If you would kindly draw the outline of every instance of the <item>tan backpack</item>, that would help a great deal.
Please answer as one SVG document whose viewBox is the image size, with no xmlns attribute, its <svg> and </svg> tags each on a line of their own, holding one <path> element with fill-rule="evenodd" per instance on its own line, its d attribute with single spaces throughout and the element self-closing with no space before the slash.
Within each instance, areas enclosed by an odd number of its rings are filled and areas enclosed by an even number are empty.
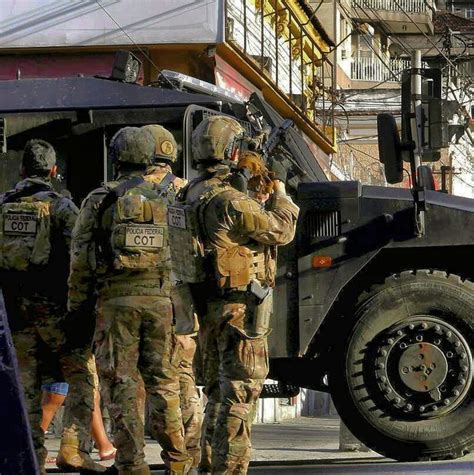
<svg viewBox="0 0 474 475">
<path fill-rule="evenodd" d="M 174 200 L 174 189 L 170 187 L 175 177 L 170 173 L 157 185 L 136 177 L 116 187 L 103 199 L 98 216 L 102 217 L 106 209 L 113 205 L 112 218 L 112 223 L 104 230 L 105 240 L 103 247 L 106 259 L 115 270 L 134 269 L 171 268 L 168 240 L 168 228 L 166 218 L 166 212 L 169 202 Z"/>
<path fill-rule="evenodd" d="M 47 266 L 51 250 L 51 210 L 52 202 L 36 200 L 31 196 L 22 198 L 17 202 L 7 202 L 1 205 L 0 222 L 0 268 L 7 270 L 22 271 L 27 271 L 33 266 Z"/>
</svg>

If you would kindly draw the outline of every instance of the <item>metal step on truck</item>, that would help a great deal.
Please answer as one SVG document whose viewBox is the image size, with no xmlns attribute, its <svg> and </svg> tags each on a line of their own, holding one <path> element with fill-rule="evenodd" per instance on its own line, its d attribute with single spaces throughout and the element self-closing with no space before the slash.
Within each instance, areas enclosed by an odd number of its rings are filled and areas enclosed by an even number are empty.
<svg viewBox="0 0 474 475">
<path fill-rule="evenodd" d="M 403 179 L 404 158 L 411 170 L 412 188 L 365 186 L 358 182 L 328 182 L 296 126 L 288 129 L 283 144 L 274 151 L 289 165 L 288 188 L 301 209 L 295 242 L 281 249 L 270 346 L 271 364 L 270 377 L 279 383 L 265 388 L 264 397 L 297 393 L 299 387 L 329 392 L 343 421 L 360 440 L 376 451 L 397 460 L 449 459 L 462 456 L 474 448 L 473 360 L 474 324 L 474 200 L 449 195 L 435 190 L 430 170 L 421 161 L 416 139 L 408 131 L 417 118 L 416 112 L 408 112 L 400 140 L 394 119 L 384 114 L 379 119 L 380 153 L 388 182 L 395 184 Z M 215 86 L 171 71 L 163 71 L 160 84 L 150 88 L 122 81 L 85 77 L 0 81 L 0 103 L 2 180 L 14 181 L 25 142 L 34 137 L 50 141 L 57 150 L 63 181 L 55 183 L 59 189 L 67 187 L 77 203 L 102 181 L 112 178 L 112 167 L 107 155 L 107 146 L 114 133 L 123 126 L 161 123 L 173 132 L 181 148 L 180 161 L 175 172 L 189 179 L 196 175 L 191 152 L 191 132 L 208 114 L 227 114 L 240 120 L 250 134 L 260 134 L 262 127 L 278 128 L 286 121 L 256 93 L 246 102 Z M 13 426 L 25 420 L 21 407 L 21 389 L 14 365 L 2 365 L 0 373 L 11 390 L 0 394 L 0 418 Z M 22 458 L 16 455 L 29 450 L 26 421 L 7 449 L 0 447 L 1 458 L 13 464 Z M 11 343 L 0 338 L 0 361 L 11 361 Z M 438 103 L 431 100 L 433 118 Z M 436 159 L 434 148 L 425 154 Z"/>
</svg>

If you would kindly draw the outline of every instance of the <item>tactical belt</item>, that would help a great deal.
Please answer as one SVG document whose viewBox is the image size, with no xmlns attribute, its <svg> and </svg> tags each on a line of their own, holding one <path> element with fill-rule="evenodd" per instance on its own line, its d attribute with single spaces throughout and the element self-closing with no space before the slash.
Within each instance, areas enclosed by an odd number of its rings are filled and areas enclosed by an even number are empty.
<svg viewBox="0 0 474 475">
<path fill-rule="evenodd" d="M 240 294 L 247 295 L 254 295 L 261 304 L 265 299 L 271 292 L 271 288 L 267 286 L 262 286 L 258 281 L 254 280 L 246 286 L 241 287 L 237 288 L 219 288 L 218 290 L 220 297 L 226 297 L 232 295 L 236 295 Z"/>
</svg>

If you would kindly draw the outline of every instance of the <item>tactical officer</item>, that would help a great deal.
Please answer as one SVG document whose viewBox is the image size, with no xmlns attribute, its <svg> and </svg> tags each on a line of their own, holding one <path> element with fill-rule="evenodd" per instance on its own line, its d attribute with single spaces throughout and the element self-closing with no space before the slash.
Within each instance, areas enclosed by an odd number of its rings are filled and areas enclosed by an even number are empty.
<svg viewBox="0 0 474 475">
<path fill-rule="evenodd" d="M 73 234 L 69 298 L 68 304 L 71 311 L 91 308 L 97 292 L 97 310 L 100 330 L 96 332 L 96 355 L 99 371 L 109 394 L 109 408 L 117 451 L 115 470 L 120 474 L 150 474 L 144 453 L 144 429 L 136 401 L 137 385 L 140 375 L 144 381 L 151 407 L 152 433 L 163 449 L 162 456 L 170 474 L 185 474 L 191 463 L 186 452 L 180 404 L 177 354 L 172 326 L 172 307 L 170 299 L 170 257 L 166 219 L 166 205 L 173 201 L 179 182 L 168 165 L 176 155 L 176 144 L 170 133 L 162 127 L 157 141 L 149 131 L 133 127 L 124 127 L 111 139 L 110 150 L 116 169 L 116 181 L 108 183 L 90 193 L 83 202 Z"/>
<path fill-rule="evenodd" d="M 200 339 L 205 387 L 204 391 L 208 398 L 204 422 L 201 466 L 201 473 L 232 474 L 247 472 L 251 449 L 251 425 L 257 401 L 268 370 L 267 336 L 270 331 L 270 317 L 272 309 L 272 289 L 275 280 L 276 246 L 289 243 L 294 237 L 298 208 L 286 194 L 284 183 L 278 179 L 274 181 L 274 193 L 266 210 L 260 203 L 231 186 L 232 178 L 228 164 L 237 160 L 244 131 L 237 121 L 228 117 L 216 116 L 202 121 L 193 133 L 193 157 L 200 166 L 200 175 L 182 190 L 176 203 L 169 208 L 170 238 L 174 269 L 179 279 L 189 283 L 195 307 L 200 318 Z"/>
<path fill-rule="evenodd" d="M 178 328 L 177 333 L 175 326 L 176 342 L 175 350 L 178 354 L 177 358 L 178 364 L 180 395 L 180 404 L 185 434 L 185 444 L 188 455 L 192 460 L 192 466 L 188 474 L 196 473 L 200 461 L 201 451 L 200 445 L 203 414 L 200 395 L 196 385 L 196 380 L 194 372 L 194 362 L 197 345 L 197 328 Z M 177 161 L 177 144 L 172 134 L 159 125 L 147 125 L 142 128 L 152 133 L 156 143 L 155 150 L 155 172 L 159 174 L 171 172 L 170 164 Z M 186 184 L 185 180 L 176 177 L 174 181 L 175 192 L 179 190 Z M 167 150 L 172 150 L 171 155 L 163 155 L 163 147 Z M 149 167 L 149 174 L 153 169 Z"/>
<path fill-rule="evenodd" d="M 79 449 L 79 440 L 88 440 L 92 416 L 94 381 L 87 364 L 92 354 L 87 346 L 79 346 L 66 335 L 69 323 L 65 316 L 67 290 L 66 286 L 69 264 L 70 237 L 78 212 L 77 208 L 70 199 L 54 191 L 51 180 L 56 174 L 56 155 L 52 145 L 42 140 L 30 140 L 25 146 L 22 164 L 23 179 L 13 189 L 0 197 L 1 208 L 0 239 L 0 267 L 2 271 L 2 286 L 16 350 L 35 449 L 41 473 L 46 473 L 44 466 L 47 452 L 44 446 L 44 434 L 41 428 L 41 366 L 44 361 L 61 369 L 62 374 L 56 375 L 59 380 L 65 378 L 70 385 L 70 390 L 63 419 L 64 429 L 57 465 L 64 469 L 86 469 L 92 471 L 105 471 L 105 467 L 93 462 L 88 454 Z"/>
</svg>

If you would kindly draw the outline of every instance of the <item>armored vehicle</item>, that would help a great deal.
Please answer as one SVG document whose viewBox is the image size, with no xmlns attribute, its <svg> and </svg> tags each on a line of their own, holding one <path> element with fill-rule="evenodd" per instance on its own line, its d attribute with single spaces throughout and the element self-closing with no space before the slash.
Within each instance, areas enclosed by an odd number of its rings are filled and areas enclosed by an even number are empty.
<svg viewBox="0 0 474 475">
<path fill-rule="evenodd" d="M 470 451 L 474 445 L 473 363 L 474 319 L 474 201 L 434 191 L 428 171 L 420 170 L 419 186 L 412 189 L 366 186 L 358 182 L 329 182 L 297 128 L 289 128 L 282 147 L 290 154 L 288 187 L 301 209 L 295 242 L 281 249 L 270 347 L 271 355 L 271 378 L 278 383 L 266 389 L 264 396 L 294 394 L 293 388 L 310 388 L 330 393 L 345 424 L 365 444 L 382 454 L 400 460 L 453 459 Z M 109 140 L 121 126 L 159 123 L 172 130 L 181 146 L 180 163 L 176 172 L 189 179 L 194 176 L 190 139 L 193 128 L 208 114 L 224 113 L 238 118 L 251 134 L 266 126 L 279 127 L 285 120 L 256 93 L 248 103 L 214 86 L 174 73 L 162 72 L 164 79 L 159 87 L 146 87 L 98 78 L 30 79 L 0 82 L 0 113 L 3 141 L 1 145 L 2 189 L 10 187 L 15 180 L 22 148 L 28 139 L 37 137 L 50 141 L 57 149 L 62 180 L 57 188 L 67 187 L 78 203 L 91 189 L 113 176 L 107 150 Z M 389 121 L 382 129 L 388 149 L 383 157 L 388 174 L 400 167 L 399 156 L 389 152 L 398 149 L 397 135 Z"/>
</svg>

